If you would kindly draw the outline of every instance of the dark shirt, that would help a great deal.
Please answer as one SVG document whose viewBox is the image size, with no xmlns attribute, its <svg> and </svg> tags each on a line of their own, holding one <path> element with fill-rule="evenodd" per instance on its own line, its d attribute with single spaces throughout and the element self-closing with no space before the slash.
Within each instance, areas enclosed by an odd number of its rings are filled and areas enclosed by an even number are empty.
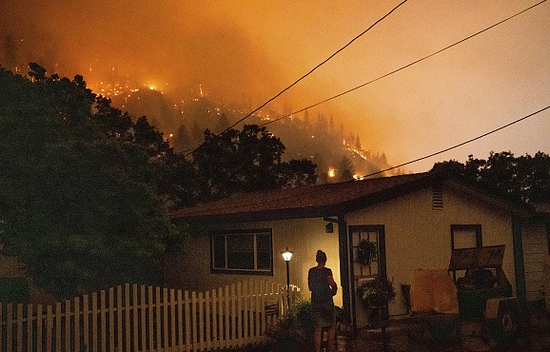
<svg viewBox="0 0 550 352">
<path fill-rule="evenodd" d="M 312 293 L 311 298 L 311 303 L 319 303 L 331 301 L 334 294 L 333 290 L 329 284 L 328 277 L 332 276 L 332 272 L 330 268 L 322 267 L 314 267 L 309 269 L 308 276 L 308 284 L 309 288 Z"/>
</svg>

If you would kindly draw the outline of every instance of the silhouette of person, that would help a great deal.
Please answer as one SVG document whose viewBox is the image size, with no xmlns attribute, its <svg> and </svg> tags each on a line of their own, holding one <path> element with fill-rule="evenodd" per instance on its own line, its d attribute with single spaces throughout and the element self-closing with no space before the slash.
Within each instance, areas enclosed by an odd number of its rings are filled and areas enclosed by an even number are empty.
<svg viewBox="0 0 550 352">
<path fill-rule="evenodd" d="M 314 342 L 315 352 L 321 352 L 322 337 L 323 329 L 326 328 L 328 336 L 328 352 L 335 352 L 335 335 L 336 319 L 333 298 L 337 291 L 337 285 L 334 280 L 332 272 L 330 268 L 325 267 L 327 259 L 326 253 L 318 249 L 316 256 L 317 266 L 310 268 L 308 272 L 308 286 L 311 293 L 311 309 L 314 327 Z"/>
</svg>

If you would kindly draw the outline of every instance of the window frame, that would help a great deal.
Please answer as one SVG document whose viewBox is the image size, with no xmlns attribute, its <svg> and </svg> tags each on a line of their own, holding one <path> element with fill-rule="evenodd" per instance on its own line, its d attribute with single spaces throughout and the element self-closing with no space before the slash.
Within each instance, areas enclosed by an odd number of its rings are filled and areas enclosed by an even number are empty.
<svg viewBox="0 0 550 352">
<path fill-rule="evenodd" d="M 273 276 L 273 236 L 272 229 L 266 228 L 260 229 L 252 229 L 236 230 L 212 232 L 210 236 L 210 260 L 211 273 L 235 274 L 256 275 Z M 232 268 L 228 267 L 228 251 L 227 240 L 231 238 L 231 236 L 242 236 L 245 235 L 253 236 L 253 257 L 254 262 L 253 264 L 254 268 L 250 269 L 238 268 Z M 269 269 L 258 269 L 258 256 L 257 235 L 269 235 L 269 252 L 270 256 L 269 261 Z M 224 237 L 224 258 L 225 266 L 224 268 L 216 267 L 215 249 L 214 245 L 215 239 L 220 237 Z"/>
</svg>

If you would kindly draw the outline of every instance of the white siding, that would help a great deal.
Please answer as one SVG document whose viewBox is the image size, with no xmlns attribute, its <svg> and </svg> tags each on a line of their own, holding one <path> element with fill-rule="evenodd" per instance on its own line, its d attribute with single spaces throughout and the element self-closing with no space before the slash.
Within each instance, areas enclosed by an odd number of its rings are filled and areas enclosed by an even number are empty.
<svg viewBox="0 0 550 352">
<path fill-rule="evenodd" d="M 286 284 L 286 266 L 281 254 L 287 247 L 294 253 L 290 265 L 290 284 L 300 286 L 302 297 L 309 298 L 310 294 L 307 285 L 307 273 L 309 268 L 316 265 L 315 259 L 316 251 L 320 249 L 326 252 L 328 257 L 327 266 L 332 269 L 336 283 L 340 283 L 339 247 L 338 238 L 338 225 L 334 224 L 334 233 L 325 233 L 326 222 L 320 219 L 287 220 L 227 225 L 217 229 L 261 229 L 268 228 L 272 229 L 273 239 L 273 277 L 269 276 L 270 281 Z M 169 265 L 166 269 L 166 277 L 167 283 L 188 289 L 203 290 L 229 284 L 236 281 L 248 279 L 251 275 L 210 273 L 210 236 L 205 232 L 192 234 L 192 239 L 185 245 L 185 252 L 169 260 Z M 340 290 L 334 301 L 338 305 L 342 306 L 342 290 Z"/>
<path fill-rule="evenodd" d="M 525 225 L 523 229 L 523 243 L 524 259 L 526 286 L 527 301 L 534 301 L 544 299 L 544 266 L 548 258 L 548 245 L 545 225 L 541 222 L 532 222 Z"/>
<path fill-rule="evenodd" d="M 390 314 L 402 314 L 406 313 L 403 297 L 401 293 L 401 284 L 411 284 L 413 271 L 418 268 L 429 269 L 448 269 L 451 253 L 451 225 L 462 224 L 479 224 L 482 228 L 483 246 L 498 245 L 507 245 L 503 265 L 503 269 L 515 291 L 515 279 L 511 217 L 509 213 L 497 210 L 481 202 L 444 187 L 443 192 L 443 209 L 432 209 L 432 189 L 424 189 L 353 213 L 346 219 L 349 225 L 385 225 L 387 273 L 389 278 L 393 279 L 397 292 L 396 298 L 390 307 Z"/>
</svg>

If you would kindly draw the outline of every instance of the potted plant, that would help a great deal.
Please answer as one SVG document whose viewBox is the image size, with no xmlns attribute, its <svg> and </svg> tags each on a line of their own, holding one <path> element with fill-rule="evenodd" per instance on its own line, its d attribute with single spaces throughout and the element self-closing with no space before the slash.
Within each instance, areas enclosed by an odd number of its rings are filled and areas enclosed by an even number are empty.
<svg viewBox="0 0 550 352">
<path fill-rule="evenodd" d="M 373 325 L 387 321 L 387 306 L 390 301 L 394 299 L 395 295 L 395 290 L 391 281 L 384 277 L 377 276 L 373 279 L 366 280 L 358 289 L 358 293 L 366 311 L 369 324 Z"/>
<path fill-rule="evenodd" d="M 377 247 L 375 243 L 369 240 L 362 240 L 359 244 L 357 250 L 357 262 L 364 266 L 370 265 L 372 259 L 377 257 Z"/>
<path fill-rule="evenodd" d="M 391 281 L 384 277 L 377 276 L 373 279 L 366 280 L 358 289 L 360 297 L 365 307 L 374 307 L 387 306 L 388 302 L 394 299 L 395 295 L 395 290 Z"/>
</svg>

